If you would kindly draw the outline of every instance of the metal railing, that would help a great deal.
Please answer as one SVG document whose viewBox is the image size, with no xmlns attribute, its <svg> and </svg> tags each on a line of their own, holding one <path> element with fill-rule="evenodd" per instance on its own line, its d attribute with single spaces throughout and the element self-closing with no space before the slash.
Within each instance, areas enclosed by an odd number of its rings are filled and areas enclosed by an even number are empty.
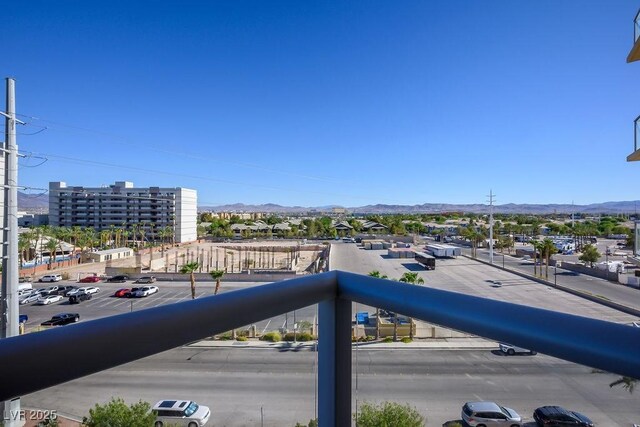
<svg viewBox="0 0 640 427">
<path fill-rule="evenodd" d="M 635 153 L 638 149 L 638 144 L 640 141 L 640 116 L 638 116 L 634 121 L 634 151 Z"/>
<path fill-rule="evenodd" d="M 634 44 L 637 42 L 640 37 L 640 9 L 639 9 L 634 19 Z"/>
<path fill-rule="evenodd" d="M 573 362 L 634 378 L 640 378 L 640 329 L 598 320 L 403 283 L 338 271 L 323 273 L 198 299 L 85 322 L 32 334 L 0 340 L 0 400 L 7 400 L 126 363 L 245 325 L 314 304 L 319 302 L 318 409 L 320 427 L 351 425 L 351 305 L 353 301 L 403 314 L 414 318 L 499 341 L 503 341 Z M 73 360 L 73 369 L 51 370 L 51 366 L 63 365 Z M 25 376 L 18 366 L 29 366 L 29 375 Z"/>
</svg>

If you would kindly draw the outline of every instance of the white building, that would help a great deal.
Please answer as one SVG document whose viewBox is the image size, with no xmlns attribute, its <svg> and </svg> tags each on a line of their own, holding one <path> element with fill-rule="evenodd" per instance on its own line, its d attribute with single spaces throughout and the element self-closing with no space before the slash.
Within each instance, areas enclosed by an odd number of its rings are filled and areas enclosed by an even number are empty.
<svg viewBox="0 0 640 427">
<path fill-rule="evenodd" d="M 71 227 L 90 227 L 98 231 L 114 228 L 124 228 L 131 233 L 136 228 L 143 228 L 145 240 L 160 240 L 159 231 L 169 226 L 175 232 L 175 242 L 179 243 L 197 240 L 197 190 L 182 188 L 161 188 L 157 187 L 135 188 L 131 182 L 120 181 L 108 186 L 93 188 L 78 186 L 68 187 L 65 182 L 49 182 L 49 222 L 50 226 Z"/>
</svg>

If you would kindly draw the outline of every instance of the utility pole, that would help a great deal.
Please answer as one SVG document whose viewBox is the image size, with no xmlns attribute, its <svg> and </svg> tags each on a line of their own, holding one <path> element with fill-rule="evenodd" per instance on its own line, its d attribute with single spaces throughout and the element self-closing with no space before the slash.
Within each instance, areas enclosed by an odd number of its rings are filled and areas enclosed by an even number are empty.
<svg viewBox="0 0 640 427">
<path fill-rule="evenodd" d="M 2 227 L 3 234 L 2 255 L 2 276 L 1 295 L 2 315 L 0 321 L 0 340 L 19 335 L 18 312 L 18 281 L 19 277 L 18 268 L 17 182 L 17 162 L 16 123 L 23 123 L 15 119 L 15 81 L 11 78 L 6 78 L 6 113 L 0 113 L 6 118 L 5 135 L 5 142 L 2 150 L 4 161 L 3 200 L 4 205 Z M 0 402 L 0 412 L 3 416 L 4 426 L 11 427 L 23 425 L 20 415 L 20 397 L 12 400 Z"/>
<path fill-rule="evenodd" d="M 489 227 L 489 237 L 490 259 L 490 264 L 493 264 L 494 260 L 493 245 L 493 227 L 494 223 L 493 218 L 493 208 L 494 196 L 492 192 L 492 190 L 490 190 L 489 201 L 490 208 Z"/>
</svg>

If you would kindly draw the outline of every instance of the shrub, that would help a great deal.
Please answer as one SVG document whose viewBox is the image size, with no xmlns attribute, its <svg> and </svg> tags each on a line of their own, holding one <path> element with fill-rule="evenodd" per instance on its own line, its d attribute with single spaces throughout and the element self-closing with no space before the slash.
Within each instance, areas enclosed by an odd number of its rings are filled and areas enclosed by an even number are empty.
<svg viewBox="0 0 640 427">
<path fill-rule="evenodd" d="M 296 423 L 295 427 L 316 427 L 318 426 L 318 422 L 317 419 L 311 419 L 308 424 L 298 423 Z"/>
<path fill-rule="evenodd" d="M 420 415 L 416 409 L 408 405 L 403 405 L 393 402 L 384 402 L 380 405 L 376 405 L 365 402 L 360 408 L 360 412 L 354 415 L 354 420 L 357 420 L 356 427 L 383 427 L 387 426 L 402 427 L 424 427 L 424 417 Z"/>
<path fill-rule="evenodd" d="M 245 336 L 237 336 L 236 340 L 238 341 L 242 341 L 243 342 L 248 341 L 248 338 Z"/>
<path fill-rule="evenodd" d="M 306 332 L 300 332 L 295 334 L 295 340 L 303 342 L 306 341 L 312 341 L 315 339 L 310 333 Z M 294 333 L 290 332 L 284 335 L 283 340 L 286 341 L 294 341 Z"/>
<path fill-rule="evenodd" d="M 393 342 L 393 338 L 391 337 L 386 337 L 381 341 L 384 343 L 389 343 Z"/>
<path fill-rule="evenodd" d="M 274 342 L 278 342 L 282 340 L 282 338 L 279 332 L 273 331 L 274 332 L 269 332 L 263 335 L 260 339 L 265 341 Z"/>
<path fill-rule="evenodd" d="M 147 427 L 152 425 L 157 417 L 150 411 L 151 407 L 149 403 L 141 401 L 129 406 L 120 398 L 112 398 L 111 401 L 103 406 L 96 404 L 94 408 L 89 410 L 89 417 L 83 417 L 83 425 L 87 427 L 100 427 L 104 426 L 117 427 Z"/>
<path fill-rule="evenodd" d="M 70 278 L 70 274 L 67 272 L 62 272 L 61 275 L 62 279 L 65 280 L 69 280 Z"/>
<path fill-rule="evenodd" d="M 400 340 L 404 343 L 411 343 L 413 340 L 409 337 L 404 337 Z"/>
</svg>

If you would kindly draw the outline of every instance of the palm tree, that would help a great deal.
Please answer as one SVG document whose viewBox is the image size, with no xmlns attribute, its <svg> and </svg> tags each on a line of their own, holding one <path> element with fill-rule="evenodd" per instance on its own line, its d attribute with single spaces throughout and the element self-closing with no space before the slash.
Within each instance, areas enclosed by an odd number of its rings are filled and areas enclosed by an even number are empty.
<svg viewBox="0 0 640 427">
<path fill-rule="evenodd" d="M 545 238 L 541 244 L 541 257 L 545 257 L 546 262 L 545 269 L 545 279 L 548 279 L 548 274 L 549 262 L 550 256 L 558 252 L 557 248 L 551 239 Z"/>
<path fill-rule="evenodd" d="M 49 252 L 49 269 L 51 269 L 53 260 L 56 258 L 56 252 L 58 248 L 58 242 L 59 241 L 54 238 L 49 238 L 49 239 L 45 245 L 45 247 Z"/>
<path fill-rule="evenodd" d="M 417 272 L 405 272 L 399 281 L 412 284 L 424 284 L 424 279 L 419 276 Z M 413 320 L 410 316 L 409 321 L 409 325 L 410 339 L 413 339 L 413 330 L 412 326 Z"/>
<path fill-rule="evenodd" d="M 375 339 L 379 339 L 380 331 L 379 325 L 380 325 L 379 319 L 380 313 L 380 312 L 379 308 L 376 308 L 376 332 Z M 383 279 L 387 279 L 389 277 L 385 275 L 381 275 L 381 273 L 377 270 L 373 270 L 375 271 L 371 271 L 368 275 L 372 277 Z"/>
<path fill-rule="evenodd" d="M 22 267 L 24 263 L 26 257 L 31 247 L 31 235 L 30 237 L 27 231 L 23 233 L 19 234 L 18 242 L 18 246 L 20 261 L 20 267 Z"/>
<path fill-rule="evenodd" d="M 199 266 L 199 262 L 192 262 L 185 264 L 181 267 L 180 272 L 182 274 L 190 274 L 191 292 L 192 299 L 195 299 L 195 273 L 197 269 L 198 271 Z"/>
<path fill-rule="evenodd" d="M 224 270 L 214 270 L 209 272 L 212 278 L 216 281 L 216 285 L 214 291 L 214 295 L 217 295 L 218 292 L 220 287 L 221 280 L 224 275 Z"/>
</svg>

